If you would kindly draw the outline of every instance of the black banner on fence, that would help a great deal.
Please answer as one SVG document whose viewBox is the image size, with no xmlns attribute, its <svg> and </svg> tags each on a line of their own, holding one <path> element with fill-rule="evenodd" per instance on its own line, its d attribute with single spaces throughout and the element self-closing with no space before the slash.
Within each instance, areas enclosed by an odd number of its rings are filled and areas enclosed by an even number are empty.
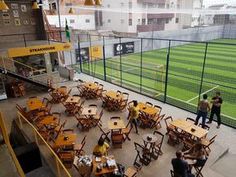
<svg viewBox="0 0 236 177">
<path fill-rule="evenodd" d="M 114 56 L 117 56 L 121 54 L 121 55 L 123 54 L 134 53 L 134 42 L 126 42 L 128 43 L 114 44 Z"/>
<path fill-rule="evenodd" d="M 89 53 L 89 48 L 87 47 L 85 48 L 81 48 L 80 51 L 80 55 L 83 63 L 83 61 L 89 61 L 89 56 L 90 58 Z M 77 49 L 75 50 L 76 54 L 76 62 L 79 62 L 79 50 Z"/>
</svg>

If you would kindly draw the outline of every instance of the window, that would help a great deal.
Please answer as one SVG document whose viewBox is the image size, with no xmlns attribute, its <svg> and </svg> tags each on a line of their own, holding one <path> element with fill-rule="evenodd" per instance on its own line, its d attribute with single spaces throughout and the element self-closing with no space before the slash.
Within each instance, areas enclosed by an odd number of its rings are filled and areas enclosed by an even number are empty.
<svg viewBox="0 0 236 177">
<path fill-rule="evenodd" d="M 74 19 L 70 19 L 70 23 L 75 23 L 75 20 Z"/>
<path fill-rule="evenodd" d="M 85 22 L 86 23 L 90 23 L 90 19 L 86 19 Z"/>
<path fill-rule="evenodd" d="M 111 19 L 107 19 L 109 20 L 106 22 L 111 23 Z"/>
<path fill-rule="evenodd" d="M 132 26 L 132 19 L 129 19 L 129 26 Z"/>
<path fill-rule="evenodd" d="M 148 19 L 148 24 L 152 24 L 153 23 L 153 19 Z"/>
<path fill-rule="evenodd" d="M 129 9 L 133 8 L 132 7 L 132 2 L 129 2 Z"/>
<path fill-rule="evenodd" d="M 166 4 L 166 8 L 169 9 L 169 4 Z"/>
<path fill-rule="evenodd" d="M 72 3 L 65 3 L 65 6 L 72 6 Z"/>
<path fill-rule="evenodd" d="M 146 19 L 142 19 L 142 25 L 145 25 L 146 21 Z"/>
<path fill-rule="evenodd" d="M 142 24 L 141 23 L 141 20 L 139 18 L 138 20 L 138 25 Z"/>
<path fill-rule="evenodd" d="M 179 23 L 179 18 L 176 18 L 175 21 L 175 23 Z"/>
<path fill-rule="evenodd" d="M 122 8 L 124 5 L 124 3 L 123 2 L 120 3 L 121 5 Z"/>
<path fill-rule="evenodd" d="M 51 4 L 53 5 L 51 6 L 53 10 L 56 10 L 57 8 L 57 6 L 55 2 Z"/>
<path fill-rule="evenodd" d="M 168 24 L 169 23 L 169 19 L 166 19 L 166 22 L 164 23 Z"/>
<path fill-rule="evenodd" d="M 124 23 L 124 19 L 121 19 L 121 24 L 123 24 Z"/>
<path fill-rule="evenodd" d="M 108 4 L 107 7 L 110 8 L 110 4 Z"/>
</svg>

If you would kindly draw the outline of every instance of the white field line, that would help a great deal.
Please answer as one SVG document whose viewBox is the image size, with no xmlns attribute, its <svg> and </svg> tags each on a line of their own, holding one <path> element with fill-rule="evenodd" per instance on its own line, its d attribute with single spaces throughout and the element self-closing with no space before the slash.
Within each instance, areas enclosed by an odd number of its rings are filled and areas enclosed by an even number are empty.
<svg viewBox="0 0 236 177">
<path fill-rule="evenodd" d="M 218 85 L 200 94 L 202 95 L 207 93 L 213 90 L 214 90 L 220 86 Z M 199 97 L 199 95 L 197 95 L 197 96 L 190 99 L 186 101 L 188 103 L 195 99 Z"/>
<path fill-rule="evenodd" d="M 193 106 L 197 106 L 195 104 L 187 102 L 187 101 L 180 99 L 167 95 L 167 97 L 177 100 L 181 102 L 183 102 Z M 223 115 L 225 117 L 227 117 L 234 120 L 235 118 L 224 114 L 220 114 Z M 164 93 L 160 93 L 160 92 L 156 95 L 154 96 L 156 97 L 162 95 L 164 95 Z M 148 90 L 153 91 L 153 90 L 146 88 L 144 89 Z M 118 79 L 114 79 L 114 81 L 120 81 Z M 135 85 L 134 83 L 133 85 Z M 132 83 L 131 84 L 132 86 Z"/>
</svg>

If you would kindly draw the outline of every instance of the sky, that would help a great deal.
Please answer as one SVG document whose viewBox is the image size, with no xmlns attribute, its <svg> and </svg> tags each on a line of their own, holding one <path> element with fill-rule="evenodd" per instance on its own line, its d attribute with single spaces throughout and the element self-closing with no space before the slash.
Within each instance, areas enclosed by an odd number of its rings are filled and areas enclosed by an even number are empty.
<svg viewBox="0 0 236 177">
<path fill-rule="evenodd" d="M 214 4 L 225 4 L 232 5 L 236 5 L 236 0 L 203 0 L 203 5 L 204 3 L 205 7 L 207 7 Z"/>
</svg>

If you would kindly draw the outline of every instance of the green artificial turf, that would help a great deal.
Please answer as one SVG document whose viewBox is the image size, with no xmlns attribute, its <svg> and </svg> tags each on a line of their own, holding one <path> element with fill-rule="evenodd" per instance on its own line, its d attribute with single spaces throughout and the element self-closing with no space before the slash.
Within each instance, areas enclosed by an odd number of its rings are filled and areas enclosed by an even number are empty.
<svg viewBox="0 0 236 177">
<path fill-rule="evenodd" d="M 163 49 L 148 51 L 142 53 L 142 70 L 141 67 L 141 53 L 138 53 L 122 56 L 121 63 L 120 65 L 120 57 L 117 57 L 106 59 L 106 66 L 107 80 L 117 84 L 121 84 L 126 87 L 146 94 L 161 100 L 163 100 L 163 94 L 165 86 L 167 48 Z M 200 86 L 204 59 L 206 43 L 193 43 L 179 46 L 170 47 L 169 66 L 167 86 L 167 102 L 193 111 L 196 110 L 196 105 L 198 101 L 199 90 Z M 224 39 L 219 39 L 212 42 L 229 43 L 235 44 L 235 45 L 215 44 L 209 43 L 206 58 L 203 81 L 202 93 L 207 93 L 209 96 L 209 101 L 216 91 L 221 91 L 223 99 L 222 112 L 224 116 L 236 121 L 236 41 L 236 40 Z M 88 73 L 102 79 L 104 78 L 103 60 L 99 60 L 97 61 L 83 64 L 83 72 Z M 164 65 L 164 74 L 158 67 L 158 65 Z M 142 83 L 141 91 L 140 88 L 140 84 Z M 139 78 L 142 73 L 142 79 Z"/>
</svg>

